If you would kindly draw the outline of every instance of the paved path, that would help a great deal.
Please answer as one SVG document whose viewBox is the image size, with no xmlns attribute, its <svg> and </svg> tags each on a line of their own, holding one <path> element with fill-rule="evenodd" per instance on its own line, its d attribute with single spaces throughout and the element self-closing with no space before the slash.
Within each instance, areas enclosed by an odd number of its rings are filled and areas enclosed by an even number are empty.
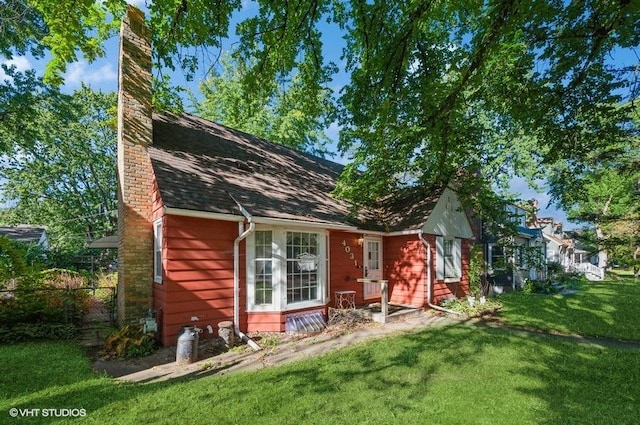
<svg viewBox="0 0 640 425">
<path fill-rule="evenodd" d="M 198 377 L 214 374 L 223 374 L 240 371 L 252 371 L 283 364 L 323 354 L 362 342 L 392 334 L 396 335 L 407 332 L 412 332 L 429 327 L 458 325 L 483 326 L 506 329 L 502 324 L 480 319 L 456 319 L 428 312 L 420 316 L 384 325 L 374 323 L 339 335 L 329 330 L 313 336 L 303 337 L 255 352 L 230 350 L 222 354 L 202 359 L 189 365 L 180 366 L 175 363 L 175 347 L 162 349 L 155 355 L 148 358 L 131 361 L 105 361 L 97 360 L 94 364 L 94 369 L 108 374 L 122 381 L 133 382 L 158 382 L 180 378 Z M 640 342 L 628 342 L 604 338 L 585 337 L 578 335 L 551 334 L 529 329 L 508 328 L 512 332 L 533 336 L 557 338 L 578 343 L 584 343 L 604 347 L 614 347 L 634 349 L 640 349 Z"/>
<path fill-rule="evenodd" d="M 398 322 L 388 323 L 384 326 L 375 323 L 337 336 L 329 331 L 287 342 L 255 352 L 231 350 L 217 356 L 205 358 L 191 364 L 182 366 L 175 364 L 175 348 L 164 348 L 154 358 L 130 362 L 122 361 L 106 361 L 98 360 L 94 362 L 94 370 L 104 372 L 122 381 L 135 382 L 159 382 L 179 378 L 194 377 L 215 374 L 223 374 L 238 371 L 251 371 L 312 357 L 379 337 L 413 331 L 428 327 L 449 325 L 461 322 L 444 316 L 427 313 L 420 316 Z"/>
</svg>

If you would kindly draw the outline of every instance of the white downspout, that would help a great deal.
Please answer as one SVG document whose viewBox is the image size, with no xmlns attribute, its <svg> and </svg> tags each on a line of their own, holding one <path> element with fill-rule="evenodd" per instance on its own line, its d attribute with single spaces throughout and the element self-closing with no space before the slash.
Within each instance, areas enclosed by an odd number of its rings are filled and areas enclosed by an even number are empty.
<svg viewBox="0 0 640 425">
<path fill-rule="evenodd" d="M 419 230 L 418 237 L 425 247 L 427 251 L 426 266 L 426 275 L 427 297 L 427 305 L 431 308 L 451 314 L 461 316 L 461 313 L 438 306 L 432 303 L 432 280 L 431 265 L 432 261 L 431 250 L 431 246 L 429 242 L 424 238 L 422 229 Z"/>
<path fill-rule="evenodd" d="M 245 217 L 250 225 L 245 231 L 243 222 L 239 222 L 239 236 L 234 241 L 234 249 L 233 253 L 234 261 L 234 330 L 241 340 L 249 345 L 255 351 L 261 350 L 261 348 L 256 342 L 251 339 L 239 329 L 239 297 L 240 293 L 239 276 L 239 243 L 243 240 L 255 230 L 255 224 L 252 220 L 252 217 L 230 193 L 229 196 L 235 201 L 241 212 Z"/>
</svg>

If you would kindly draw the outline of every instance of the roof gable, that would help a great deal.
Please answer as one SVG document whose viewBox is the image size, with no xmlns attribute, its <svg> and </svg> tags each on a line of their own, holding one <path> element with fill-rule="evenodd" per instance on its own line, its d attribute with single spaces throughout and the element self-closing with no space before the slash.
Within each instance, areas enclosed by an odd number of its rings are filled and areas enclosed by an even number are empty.
<svg viewBox="0 0 640 425">
<path fill-rule="evenodd" d="M 443 191 L 426 222 L 423 227 L 424 233 L 452 237 L 468 239 L 473 237 L 473 233 L 467 216 L 463 210 L 457 194 L 451 189 L 447 187 Z"/>
</svg>

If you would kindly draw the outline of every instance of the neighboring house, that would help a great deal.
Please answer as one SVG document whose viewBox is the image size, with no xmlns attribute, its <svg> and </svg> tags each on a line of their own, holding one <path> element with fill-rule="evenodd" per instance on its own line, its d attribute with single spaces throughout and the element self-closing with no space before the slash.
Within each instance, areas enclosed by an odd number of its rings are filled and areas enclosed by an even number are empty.
<svg viewBox="0 0 640 425">
<path fill-rule="evenodd" d="M 561 266 L 562 270 L 566 272 L 577 272 L 584 273 L 587 278 L 591 280 L 604 280 L 604 270 L 598 267 L 598 255 L 591 252 L 579 239 L 579 231 L 571 232 L 564 232 L 562 222 L 557 222 L 551 217 L 538 218 L 534 212 L 532 219 L 528 224 L 531 227 L 540 227 L 542 230 L 542 235 L 546 243 L 546 258 L 548 264 L 555 263 Z M 536 212 L 537 202 L 533 200 L 529 202 L 534 208 Z"/>
<path fill-rule="evenodd" d="M 542 229 L 542 233 L 547 245 L 546 256 L 548 263 L 557 263 L 565 270 L 569 268 L 573 261 L 573 242 L 571 238 L 566 238 L 563 232 L 562 223 L 554 221 L 552 217 L 545 217 L 537 219 L 537 223 Z"/>
<path fill-rule="evenodd" d="M 123 322 L 137 322 L 152 307 L 159 323 L 159 337 L 164 345 L 173 345 L 182 325 L 214 326 L 221 321 L 233 321 L 237 332 L 286 331 L 292 317 L 327 315 L 328 308 L 335 305 L 338 291 L 354 291 L 356 306 L 380 300 L 380 282 L 359 283 L 356 279 L 388 280 L 390 303 L 425 308 L 451 296 L 461 296 L 468 292 L 468 263 L 472 231 L 455 191 L 447 187 L 426 191 L 408 189 L 382 200 L 376 209 L 360 209 L 331 195 L 342 168 L 340 164 L 308 155 L 187 114 L 152 114 L 150 98 L 150 50 L 140 13 L 131 7 L 123 23 L 120 81 L 118 168 L 119 176 L 119 319 Z"/>
<path fill-rule="evenodd" d="M 494 293 L 502 293 L 509 289 L 514 290 L 521 287 L 527 279 L 537 280 L 546 278 L 546 263 L 544 259 L 546 248 L 541 229 L 528 227 L 526 221 L 526 212 L 523 208 L 513 205 L 508 205 L 507 209 L 510 219 L 516 226 L 516 234 L 505 238 L 500 238 L 493 235 L 484 235 L 485 255 L 490 277 L 491 288 Z"/>
<path fill-rule="evenodd" d="M 49 248 L 49 242 L 45 228 L 26 225 L 19 225 L 17 226 L 6 226 L 0 227 L 0 236 L 5 236 L 11 239 L 22 243 L 38 245 L 45 250 Z"/>
<path fill-rule="evenodd" d="M 580 230 L 574 230 L 565 232 L 566 237 L 569 238 L 573 241 L 573 264 L 580 264 L 587 263 L 598 266 L 599 262 L 599 257 L 596 248 L 584 242 L 583 232 Z"/>
</svg>

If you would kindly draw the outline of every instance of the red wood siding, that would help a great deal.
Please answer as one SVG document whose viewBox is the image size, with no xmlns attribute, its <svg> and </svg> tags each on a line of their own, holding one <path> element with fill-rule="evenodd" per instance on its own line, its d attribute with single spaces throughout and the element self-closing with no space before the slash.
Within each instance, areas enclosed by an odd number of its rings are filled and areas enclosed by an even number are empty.
<svg viewBox="0 0 640 425">
<path fill-rule="evenodd" d="M 219 321 L 233 320 L 233 243 L 238 234 L 238 222 L 231 222 L 173 215 L 165 215 L 163 223 L 163 251 L 164 271 L 163 284 L 154 284 L 154 307 L 158 313 L 160 325 L 161 339 L 164 345 L 174 345 L 182 325 L 196 325 L 201 328 L 211 325 L 215 330 Z M 209 337 L 205 331 L 201 337 Z M 239 268 L 244 270 L 244 261 Z M 198 321 L 192 321 L 192 317 L 197 317 Z"/>
<path fill-rule="evenodd" d="M 326 318 L 327 311 L 326 307 L 312 307 L 304 309 L 281 312 L 251 312 L 247 313 L 247 332 L 286 332 L 286 316 L 290 314 L 296 314 L 308 311 L 315 311 L 322 310 Z"/>
<path fill-rule="evenodd" d="M 433 296 L 432 303 L 437 304 L 442 300 L 453 296 L 460 297 L 464 297 L 469 291 L 469 283 L 468 276 L 470 253 L 470 241 L 462 239 L 461 244 L 461 267 L 462 275 L 459 282 L 449 283 L 435 280 L 435 268 L 432 271 L 432 275 L 434 279 Z M 435 266 L 435 238 L 433 238 L 432 245 L 433 265 Z"/>
<path fill-rule="evenodd" d="M 194 324 L 202 328 L 211 325 L 215 330 L 220 321 L 233 319 L 233 243 L 238 234 L 238 223 L 166 214 L 163 218 L 163 253 L 164 269 L 163 284 L 154 284 L 154 307 L 160 327 L 160 338 L 164 345 L 175 345 L 181 326 Z M 416 306 L 424 306 L 426 302 L 426 251 L 417 235 L 383 237 L 383 259 L 384 275 L 390 284 L 390 302 Z M 358 245 L 359 233 L 331 232 L 328 239 L 329 261 L 329 306 L 334 306 L 336 290 L 356 290 L 356 305 L 364 305 L 362 284 L 356 281 L 362 276 L 363 247 Z M 245 241 L 240 244 L 239 272 L 240 286 L 240 329 L 247 332 L 260 331 L 280 332 L 285 330 L 285 315 L 305 310 L 281 312 L 246 312 L 246 264 Z M 453 293 L 462 296 L 468 291 L 468 269 L 469 245 L 467 241 L 462 241 L 462 281 L 456 285 L 447 285 L 442 282 L 434 282 L 434 302 Z M 435 281 L 435 237 L 426 235 L 432 247 L 432 277 Z M 203 338 L 210 336 L 205 331 Z"/>
<path fill-rule="evenodd" d="M 358 283 L 357 279 L 363 277 L 363 247 L 358 244 L 358 239 L 362 237 L 361 233 L 338 232 L 331 232 L 329 239 L 329 258 L 330 262 L 329 279 L 329 306 L 335 306 L 335 291 L 348 290 L 352 290 L 356 291 L 355 305 L 360 305 L 364 304 L 362 284 Z M 352 253 L 354 258 L 350 259 Z"/>
<path fill-rule="evenodd" d="M 417 235 L 403 235 L 403 236 L 384 237 L 383 246 L 384 275 L 389 282 L 389 299 L 390 303 L 422 307 L 426 302 L 426 250 Z"/>
</svg>

